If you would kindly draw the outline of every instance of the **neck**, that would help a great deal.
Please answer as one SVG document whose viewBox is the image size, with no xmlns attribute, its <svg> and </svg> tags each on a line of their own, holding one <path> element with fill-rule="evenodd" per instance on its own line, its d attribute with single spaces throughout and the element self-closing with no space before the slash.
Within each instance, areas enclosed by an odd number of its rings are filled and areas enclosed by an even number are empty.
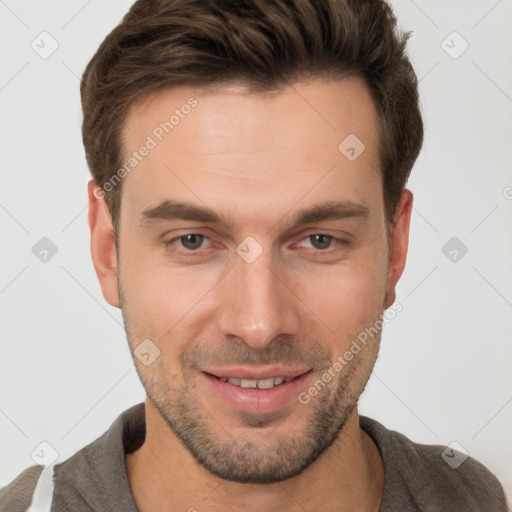
<svg viewBox="0 0 512 512">
<path fill-rule="evenodd" d="M 300 474 L 281 482 L 260 485 L 246 484 L 223 480 L 212 474 L 196 461 L 171 430 L 150 401 L 146 398 L 146 437 L 142 446 L 136 451 L 126 456 L 127 474 L 137 507 L 142 512 L 170 510 L 193 510 L 214 512 L 229 509 L 254 512 L 263 510 L 285 512 L 308 510 L 325 510 L 325 506 L 334 504 L 339 512 L 358 511 L 378 512 L 382 498 L 384 478 L 384 470 L 379 451 L 371 438 L 360 427 L 356 406 L 334 443 Z"/>
</svg>

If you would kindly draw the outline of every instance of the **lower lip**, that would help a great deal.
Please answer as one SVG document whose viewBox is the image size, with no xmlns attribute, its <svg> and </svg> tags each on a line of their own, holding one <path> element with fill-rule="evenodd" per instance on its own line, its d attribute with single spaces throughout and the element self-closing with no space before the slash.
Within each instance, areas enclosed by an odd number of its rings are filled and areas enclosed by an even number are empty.
<svg viewBox="0 0 512 512">
<path fill-rule="evenodd" d="M 311 378 L 313 372 L 310 369 L 308 372 L 290 381 L 273 387 L 269 389 L 247 388 L 243 388 L 221 380 L 205 372 L 199 372 L 210 389 L 233 409 L 241 412 L 252 413 L 269 413 L 278 410 L 293 401 L 298 401 L 298 395 L 305 387 L 306 382 Z"/>
</svg>

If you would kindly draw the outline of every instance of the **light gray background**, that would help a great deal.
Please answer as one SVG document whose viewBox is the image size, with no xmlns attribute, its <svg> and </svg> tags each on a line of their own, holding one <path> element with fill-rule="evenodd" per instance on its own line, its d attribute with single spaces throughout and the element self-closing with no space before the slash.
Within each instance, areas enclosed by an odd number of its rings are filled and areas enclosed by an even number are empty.
<svg viewBox="0 0 512 512">
<path fill-rule="evenodd" d="M 508 495 L 512 497 L 512 235 L 512 0 L 393 0 L 402 29 L 415 31 L 408 50 L 420 80 L 421 98 L 426 131 L 424 147 L 408 185 L 415 197 L 408 262 L 396 296 L 405 309 L 384 330 L 380 357 L 361 403 L 360 411 L 420 443 L 447 445 L 455 441 L 499 476 Z M 46 1 L 0 0 L 0 173 L 0 227 L 2 237 L 0 275 L 0 387 L 0 486 L 5 485 L 25 468 L 35 463 L 30 454 L 44 441 L 53 445 L 62 461 L 103 433 L 123 410 L 145 398 L 131 359 L 119 310 L 109 306 L 103 298 L 90 258 L 86 186 L 89 177 L 80 135 L 79 76 L 100 43 L 131 5 L 131 0 L 104 2 L 98 0 Z M 58 253 L 43 264 L 31 251 L 40 238 L 47 237 L 57 246 Z M 454 235 L 469 248 L 466 254 L 453 263 L 441 250 Z M 51 41 L 40 42 L 44 30 L 58 42 L 59 48 L 45 60 L 31 48 L 32 41 L 48 49 Z M 457 31 L 470 47 L 455 59 L 465 43 L 453 31 Z"/>
</svg>

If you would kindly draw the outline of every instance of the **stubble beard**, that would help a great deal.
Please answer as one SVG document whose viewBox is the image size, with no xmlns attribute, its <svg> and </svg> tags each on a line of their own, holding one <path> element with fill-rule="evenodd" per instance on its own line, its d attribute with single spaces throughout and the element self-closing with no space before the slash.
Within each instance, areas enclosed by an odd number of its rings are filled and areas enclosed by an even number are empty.
<svg viewBox="0 0 512 512">
<path fill-rule="evenodd" d="M 317 459 L 336 441 L 357 404 L 371 374 L 377 358 L 381 332 L 363 350 L 369 352 L 363 356 L 358 354 L 329 382 L 306 405 L 298 402 L 292 408 L 302 407 L 307 420 L 300 435 L 293 437 L 279 432 L 280 421 L 288 421 L 287 417 L 276 418 L 271 415 L 240 414 L 241 423 L 248 429 L 269 428 L 269 434 L 263 437 L 255 436 L 250 440 L 242 440 L 228 431 L 194 392 L 194 370 L 185 353 L 181 359 L 182 382 L 178 382 L 175 375 L 165 367 L 161 356 L 149 367 L 144 367 L 134 360 L 136 369 L 148 397 L 172 432 L 199 464 L 221 479 L 242 483 L 263 484 L 279 482 L 300 474 Z M 133 352 L 138 340 L 148 337 L 145 330 L 131 324 L 131 317 L 123 306 L 126 302 L 120 285 L 121 306 L 128 340 Z"/>
</svg>

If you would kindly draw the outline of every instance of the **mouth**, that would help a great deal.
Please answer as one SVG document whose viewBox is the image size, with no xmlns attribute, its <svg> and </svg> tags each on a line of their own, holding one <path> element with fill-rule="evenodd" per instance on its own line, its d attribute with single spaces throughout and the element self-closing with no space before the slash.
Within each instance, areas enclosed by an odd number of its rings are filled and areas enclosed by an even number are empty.
<svg viewBox="0 0 512 512">
<path fill-rule="evenodd" d="M 244 368 L 232 368 L 204 370 L 200 372 L 208 388 L 207 392 L 210 397 L 219 400 L 230 408 L 241 412 L 262 414 L 272 412 L 290 405 L 294 401 L 298 401 L 298 395 L 315 373 L 312 368 L 275 367 L 261 370 Z"/>
</svg>

